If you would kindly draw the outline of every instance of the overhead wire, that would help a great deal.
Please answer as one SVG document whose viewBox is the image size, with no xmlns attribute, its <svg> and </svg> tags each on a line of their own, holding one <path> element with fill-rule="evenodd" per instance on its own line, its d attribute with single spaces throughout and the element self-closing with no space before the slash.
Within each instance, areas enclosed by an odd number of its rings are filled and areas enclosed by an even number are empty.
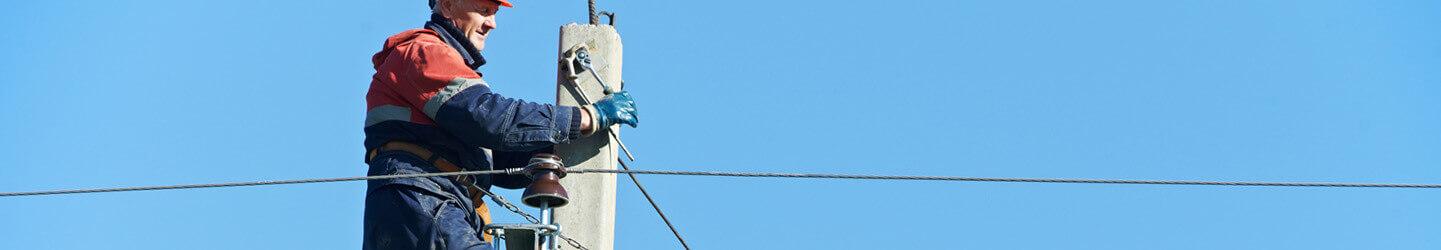
<svg viewBox="0 0 1441 250">
<path fill-rule="evenodd" d="M 193 189 L 250 186 L 278 185 L 291 184 L 338 182 L 351 181 L 408 178 L 443 177 L 463 175 L 498 174 L 509 174 L 517 169 L 502 169 L 500 170 L 466 171 L 438 173 L 402 174 L 330 178 L 320 178 L 285 180 L 268 180 L 241 182 L 171 185 L 122 187 L 108 188 L 78 189 L 63 189 L 21 192 L 0 192 L 0 197 L 57 195 L 70 194 L 99 193 L 140 191 L 181 189 Z"/>
<path fill-rule="evenodd" d="M 882 175 L 860 174 L 758 172 L 712 171 L 650 170 L 633 170 L 622 164 L 627 169 L 568 169 L 567 173 L 586 174 L 626 174 L 633 178 L 635 174 L 768 178 L 844 179 L 869 180 L 947 181 L 970 182 L 1049 183 L 1087 184 L 1185 185 L 1218 186 L 1355 188 L 1389 188 L 1430 189 L 1441 188 L 1441 184 L 1401 183 L 1321 182 L 1280 182 L 1234 181 L 1168 180 L 1092 179 L 1068 178 L 1010 178 L 914 175 Z M 276 185 L 409 178 L 442 177 L 469 175 L 498 174 L 514 175 L 524 173 L 523 168 L 511 168 L 510 169 L 430 173 L 383 175 L 329 178 L 322 178 L 193 184 L 80 189 L 64 189 L 18 192 L 0 192 L 0 197 L 34 196 L 164 190 Z M 688 245 L 638 181 L 634 182 L 683 246 L 689 250 Z M 533 216 L 521 210 L 501 197 L 484 189 L 480 189 L 502 206 L 534 223 L 539 223 Z M 564 235 L 558 235 L 572 246 L 581 249 L 588 249 L 572 238 Z"/>
<path fill-rule="evenodd" d="M 572 173 L 618 173 L 664 175 L 716 176 L 735 177 L 803 178 L 820 179 L 844 179 L 889 180 L 944 181 L 979 182 L 1053 183 L 1090 184 L 1128 184 L 1151 185 L 1194 185 L 1217 186 L 1256 186 L 1279 187 L 1320 187 L 1343 188 L 1441 188 L 1441 184 L 1376 183 L 1332 182 L 1271 182 L 1249 181 L 1211 181 L 1189 180 L 1148 180 L 1102 179 L 1055 178 L 1008 178 L 974 177 L 920 175 L 879 175 L 857 174 L 800 173 L 746 172 L 704 171 L 648 170 L 575 169 L 567 172 Z"/>
<path fill-rule="evenodd" d="M 688 244 L 662 210 L 657 204 L 644 186 L 640 183 L 635 174 L 624 161 L 618 161 L 626 174 L 648 202 L 652 206 L 654 210 L 663 221 L 684 249 L 689 250 L 691 249 Z"/>
<path fill-rule="evenodd" d="M 1007 178 L 918 175 L 880 175 L 858 174 L 808 173 L 701 171 L 656 170 L 572 169 L 568 169 L 568 173 L 588 174 L 592 173 L 613 174 L 638 174 L 739 177 L 835 179 L 890 180 L 982 182 L 1041 183 L 1106 184 L 1173 185 L 1232 186 L 1354 188 L 1387 188 L 1432 189 L 1441 188 L 1441 184 L 1411 183 L 1316 182 L 1284 182 L 1238 181 L 1170 180 L 1098 179 L 1063 178 Z M 465 175 L 498 174 L 514 174 L 522 172 L 518 169 L 409 174 L 282 180 L 270 180 L 197 184 L 147 186 L 82 189 L 65 189 L 13 192 L 0 192 L 0 197 L 33 196 L 163 190 L 275 185 L 336 182 L 404 178 L 443 177 Z"/>
<path fill-rule="evenodd" d="M 645 187 L 634 174 L 626 174 L 631 181 L 662 220 L 673 235 L 685 250 L 691 250 L 688 244 L 671 221 Z M 580 47 L 574 51 L 575 61 L 579 63 L 589 73 L 604 90 L 608 96 L 613 90 L 605 82 L 598 72 L 590 65 L 590 55 L 584 47 Z M 620 151 L 625 153 L 626 158 L 635 161 L 634 157 L 631 152 L 620 139 L 616 130 L 607 130 L 607 132 L 619 147 Z M 592 103 L 585 91 L 579 89 L 579 81 L 571 81 L 571 86 L 577 88 L 577 98 L 580 103 Z M 590 12 L 591 24 L 597 24 L 598 20 L 595 11 L 594 4 L 594 0 L 590 0 Z M 622 168 L 627 171 L 631 170 L 626 161 L 617 157 L 617 161 Z"/>
</svg>

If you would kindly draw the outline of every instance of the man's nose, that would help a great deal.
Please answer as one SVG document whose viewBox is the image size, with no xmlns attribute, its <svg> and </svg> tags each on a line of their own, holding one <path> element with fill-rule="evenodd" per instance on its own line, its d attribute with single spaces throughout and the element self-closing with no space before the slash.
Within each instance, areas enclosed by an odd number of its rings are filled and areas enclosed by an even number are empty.
<svg viewBox="0 0 1441 250">
<path fill-rule="evenodd" d="M 483 27 L 487 29 L 487 30 L 492 29 L 494 29 L 498 27 L 496 23 L 495 19 L 492 15 L 492 17 L 488 18 L 482 23 Z"/>
</svg>

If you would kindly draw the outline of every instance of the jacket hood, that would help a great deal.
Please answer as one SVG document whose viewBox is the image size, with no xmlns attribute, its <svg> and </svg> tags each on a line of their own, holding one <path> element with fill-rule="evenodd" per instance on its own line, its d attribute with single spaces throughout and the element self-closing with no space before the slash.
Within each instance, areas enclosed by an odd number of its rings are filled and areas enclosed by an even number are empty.
<svg viewBox="0 0 1441 250">
<path fill-rule="evenodd" d="M 396 50 L 396 48 L 402 45 L 419 40 L 432 39 L 436 42 L 443 43 L 436 32 L 426 29 L 410 29 L 389 37 L 384 43 L 381 51 L 376 53 L 372 58 L 373 65 L 377 70 L 387 57 Z"/>
<path fill-rule="evenodd" d="M 461 35 L 460 31 L 438 14 L 432 14 L 432 20 L 425 23 L 425 28 L 407 30 L 388 38 L 383 47 L 372 59 L 375 67 L 379 67 L 383 60 L 398 47 L 417 40 L 426 40 L 430 42 L 443 43 L 461 55 L 466 65 L 475 70 L 486 63 L 485 59 L 473 45 Z"/>
</svg>

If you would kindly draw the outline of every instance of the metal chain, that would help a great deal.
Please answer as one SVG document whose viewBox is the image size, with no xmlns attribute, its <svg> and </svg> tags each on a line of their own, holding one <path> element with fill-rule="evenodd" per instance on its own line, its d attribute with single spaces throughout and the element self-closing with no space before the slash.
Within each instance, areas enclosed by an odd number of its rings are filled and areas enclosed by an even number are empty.
<svg viewBox="0 0 1441 250">
<path fill-rule="evenodd" d="M 589 250 L 580 244 L 578 241 L 563 234 L 559 234 L 556 236 L 559 236 L 562 240 L 566 241 L 567 244 L 573 247 L 584 250 Z"/>
<path fill-rule="evenodd" d="M 532 215 L 527 213 L 523 211 L 512 203 L 500 196 L 486 189 L 480 188 L 473 184 L 470 184 L 471 188 L 481 191 L 493 201 L 494 201 L 504 208 L 508 210 L 521 216 L 528 221 L 533 224 L 540 224 L 540 220 Z"/>
<path fill-rule="evenodd" d="M 714 171 L 635 170 L 591 169 L 569 169 L 567 173 L 600 173 L 615 174 L 620 173 L 635 174 L 680 175 L 741 177 L 811 178 L 824 179 L 904 180 L 962 181 L 973 182 L 1009 182 L 1032 183 L 1075 183 L 1098 184 L 1137 184 L 1160 185 L 1202 185 L 1225 186 L 1260 186 L 1283 187 L 1328 187 L 1361 188 L 1441 188 L 1441 184 L 1374 183 L 1313 182 L 1265 182 L 1243 181 L 1207 181 L 1185 180 L 1137 180 L 1103 179 L 1045 178 L 997 178 L 975 177 L 940 176 L 888 175 L 842 174 L 798 173 L 738 172 Z"/>
<path fill-rule="evenodd" d="M 494 201 L 504 208 L 511 212 L 519 215 L 532 224 L 540 224 L 541 222 L 538 218 L 522 210 L 517 206 L 500 196 L 486 189 L 478 188 L 475 184 L 470 184 L 472 188 L 481 191 L 493 201 Z M 577 241 L 567 236 L 562 231 L 556 235 L 573 247 L 583 250 L 589 250 Z"/>
</svg>

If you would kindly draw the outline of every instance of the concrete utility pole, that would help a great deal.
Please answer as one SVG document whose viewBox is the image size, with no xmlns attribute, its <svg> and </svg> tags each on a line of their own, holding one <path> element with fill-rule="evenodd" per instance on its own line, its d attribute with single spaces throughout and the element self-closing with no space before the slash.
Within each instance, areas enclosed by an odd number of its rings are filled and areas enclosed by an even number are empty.
<svg viewBox="0 0 1441 250">
<path fill-rule="evenodd" d="M 564 234 L 575 239 L 586 247 L 593 250 L 612 250 L 614 246 L 614 228 L 616 204 L 617 175 L 570 175 L 560 181 L 570 193 L 570 205 L 555 209 L 555 221 L 561 226 Z M 571 49 L 580 44 L 587 46 L 594 67 L 605 82 L 617 91 L 623 88 L 621 79 L 622 45 L 620 37 L 613 26 L 598 24 L 572 24 L 561 26 L 559 47 L 560 61 L 564 61 Z M 574 168 L 617 169 L 618 154 L 615 140 L 604 131 L 598 131 L 591 136 L 566 144 L 556 146 L 556 152 L 567 164 Z M 602 86 L 588 72 L 575 79 L 565 64 L 559 64 L 557 104 L 569 106 L 585 105 L 576 91 L 583 91 L 594 102 L 605 96 Z M 614 126 L 609 129 L 616 132 L 618 139 L 619 126 Z M 559 244 L 564 249 L 572 249 L 565 244 Z"/>
</svg>

